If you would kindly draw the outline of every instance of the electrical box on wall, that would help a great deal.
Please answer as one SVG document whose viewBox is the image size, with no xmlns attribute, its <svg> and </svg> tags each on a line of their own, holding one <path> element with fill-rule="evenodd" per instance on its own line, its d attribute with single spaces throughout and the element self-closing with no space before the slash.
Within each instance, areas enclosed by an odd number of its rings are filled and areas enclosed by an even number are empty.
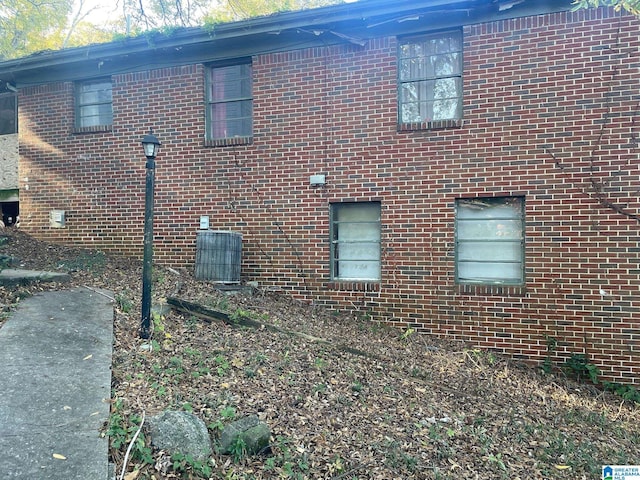
<svg viewBox="0 0 640 480">
<path fill-rule="evenodd" d="M 208 230 L 209 228 L 209 216 L 200 216 L 200 227 L 199 225 L 200 230 Z"/>
<path fill-rule="evenodd" d="M 318 174 L 316 175 L 311 175 L 310 178 L 310 185 L 313 186 L 324 186 L 326 182 L 326 179 L 324 174 Z"/>
<path fill-rule="evenodd" d="M 66 215 L 64 210 L 50 210 L 50 228 L 64 228 L 65 226 Z"/>
</svg>

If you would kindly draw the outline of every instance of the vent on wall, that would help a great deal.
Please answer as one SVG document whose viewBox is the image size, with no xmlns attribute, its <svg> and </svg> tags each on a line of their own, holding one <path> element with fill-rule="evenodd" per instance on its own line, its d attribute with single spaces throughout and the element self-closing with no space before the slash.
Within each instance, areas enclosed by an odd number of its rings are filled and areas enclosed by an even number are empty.
<svg viewBox="0 0 640 480">
<path fill-rule="evenodd" d="M 50 228 L 65 228 L 65 222 L 66 218 L 64 210 L 51 210 L 49 218 L 50 222 Z"/>
</svg>

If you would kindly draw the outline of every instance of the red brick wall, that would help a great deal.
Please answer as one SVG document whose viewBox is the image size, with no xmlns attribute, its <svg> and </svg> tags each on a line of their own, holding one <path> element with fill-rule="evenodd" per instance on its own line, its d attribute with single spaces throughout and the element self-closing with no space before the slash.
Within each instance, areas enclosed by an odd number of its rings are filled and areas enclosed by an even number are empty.
<svg viewBox="0 0 640 480">
<path fill-rule="evenodd" d="M 193 267 L 199 215 L 210 215 L 212 228 L 243 232 L 243 279 L 285 289 L 310 302 L 358 308 L 396 326 L 457 339 L 538 363 L 548 355 L 548 339 L 558 341 L 551 359 L 560 364 L 573 353 L 586 354 L 612 380 L 637 383 L 640 376 L 640 273 L 639 196 L 640 20 L 601 9 L 501 21 L 464 27 L 464 126 L 434 131 L 398 131 L 396 120 L 396 39 L 380 38 L 362 47 L 347 45 L 254 56 L 254 141 L 250 146 L 204 147 L 204 68 L 199 65 L 113 76 L 114 125 L 111 132 L 73 134 L 73 84 L 25 88 L 20 96 L 21 206 L 23 228 L 39 237 L 141 256 L 144 194 L 144 159 L 139 142 L 150 126 L 164 144 L 157 160 L 155 259 L 168 265 Z M 526 286 L 522 288 L 461 287 L 454 283 L 454 206 L 456 197 L 524 195 L 526 210 Z M 328 214 L 330 201 L 378 200 L 382 205 L 382 281 L 375 285 L 331 283 L 329 276 Z M 49 229 L 48 214 L 52 208 L 67 211 L 66 229 Z M 309 175 L 327 174 L 325 188 L 310 187 Z M 613 294 L 602 298 L 601 287 Z"/>
</svg>

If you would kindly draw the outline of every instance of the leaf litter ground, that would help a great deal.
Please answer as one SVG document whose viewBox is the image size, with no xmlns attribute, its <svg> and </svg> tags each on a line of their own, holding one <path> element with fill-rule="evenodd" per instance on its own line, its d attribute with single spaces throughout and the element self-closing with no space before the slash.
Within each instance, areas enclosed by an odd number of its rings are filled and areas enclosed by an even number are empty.
<svg viewBox="0 0 640 480">
<path fill-rule="evenodd" d="M 0 299 L 4 312 L 9 312 L 20 299 L 42 290 L 77 286 L 108 289 L 114 293 L 115 333 L 113 360 L 112 423 L 104 429 L 111 432 L 111 459 L 120 473 L 128 444 L 144 411 L 147 417 L 166 409 L 186 410 L 199 416 L 209 427 L 214 443 L 225 423 L 252 413 L 268 423 L 272 431 L 271 449 L 257 456 L 214 454 L 206 465 L 153 450 L 144 435 L 140 437 L 126 466 L 127 479 L 212 478 L 243 479 L 301 478 L 318 479 L 600 479 L 602 464 L 640 464 L 640 408 L 589 385 L 576 383 L 560 374 L 546 376 L 538 369 L 460 344 L 391 329 L 368 320 L 362 311 L 334 311 L 301 303 L 284 293 L 255 289 L 248 294 L 230 295 L 220 292 L 209 282 L 195 281 L 191 271 L 154 266 L 154 298 L 159 302 L 172 295 L 229 314 L 233 318 L 249 318 L 266 326 L 262 328 L 245 328 L 205 320 L 169 309 L 155 319 L 151 350 L 139 337 L 141 261 L 108 256 L 100 252 L 43 243 L 13 229 L 4 230 L 8 242 L 0 248 L 0 255 L 12 256 L 21 268 L 70 272 L 71 284 L 43 284 L 0 288 Z"/>
</svg>

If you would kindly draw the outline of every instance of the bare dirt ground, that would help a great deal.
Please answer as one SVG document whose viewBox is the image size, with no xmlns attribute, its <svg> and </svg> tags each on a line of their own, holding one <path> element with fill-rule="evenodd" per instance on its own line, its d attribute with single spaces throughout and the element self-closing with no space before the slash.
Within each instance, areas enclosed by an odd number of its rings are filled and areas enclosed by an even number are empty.
<svg viewBox="0 0 640 480">
<path fill-rule="evenodd" d="M 230 456 L 214 453 L 209 462 L 199 463 L 153 450 L 144 435 L 137 439 L 126 467 L 126 479 L 210 478 L 241 479 L 307 478 L 312 479 L 601 479 L 601 465 L 640 464 L 640 408 L 614 395 L 568 379 L 561 373 L 550 375 L 499 356 L 452 343 L 387 328 L 369 321 L 361 312 L 336 312 L 303 304 L 283 295 L 258 289 L 247 295 L 224 295 L 209 283 L 196 281 L 189 270 L 154 267 L 154 300 L 173 296 L 302 335 L 272 331 L 267 328 L 238 328 L 170 310 L 155 318 L 151 351 L 140 347 L 149 342 L 139 338 L 141 261 L 111 257 L 98 252 L 42 243 L 12 228 L 2 231 L 8 242 L 0 248 L 0 255 L 16 257 L 16 267 L 71 272 L 70 284 L 41 284 L 0 289 L 4 320 L 20 299 L 46 289 L 79 286 L 113 291 L 115 336 L 113 364 L 112 421 L 104 427 L 111 437 L 111 458 L 120 473 L 126 450 L 142 418 L 169 408 L 193 412 L 207 423 L 214 442 L 224 424 L 251 413 L 268 423 L 272 431 L 271 448 L 261 456 L 245 456 L 241 450 Z"/>
</svg>

